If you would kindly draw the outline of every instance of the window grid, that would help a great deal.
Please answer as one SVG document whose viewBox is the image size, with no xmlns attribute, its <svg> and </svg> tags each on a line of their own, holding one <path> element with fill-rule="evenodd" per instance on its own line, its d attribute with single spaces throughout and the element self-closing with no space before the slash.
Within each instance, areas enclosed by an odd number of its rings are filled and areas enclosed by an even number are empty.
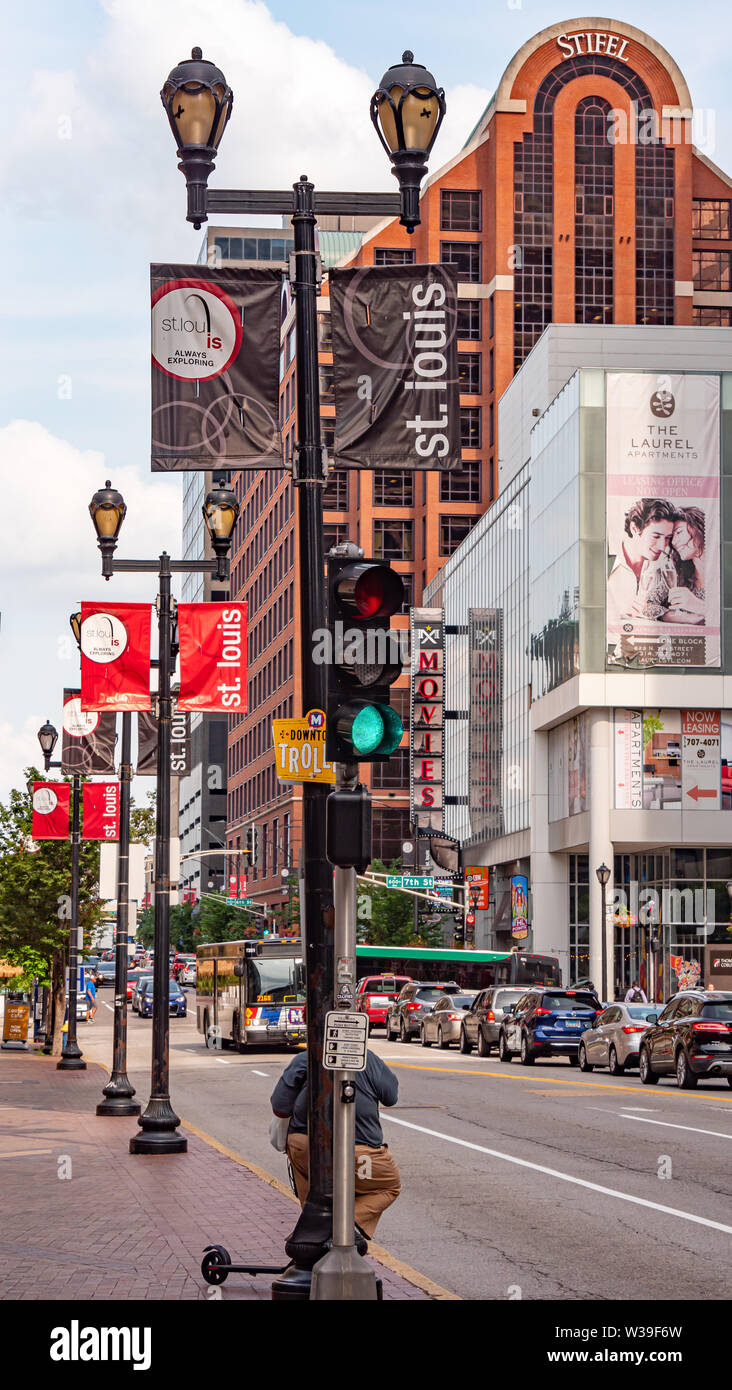
<svg viewBox="0 0 732 1390">
<path fill-rule="evenodd" d="M 578 104 L 575 117 L 575 189 L 577 205 L 575 219 L 575 318 L 577 323 L 611 323 L 613 318 L 613 244 L 614 240 L 613 205 L 614 186 L 613 147 L 607 138 L 611 109 L 608 102 L 590 95 Z"/>
<path fill-rule="evenodd" d="M 482 231 L 481 218 L 481 195 L 479 191 L 450 190 L 442 189 L 441 193 L 440 210 L 440 229 L 444 230 L 478 232 Z"/>
</svg>

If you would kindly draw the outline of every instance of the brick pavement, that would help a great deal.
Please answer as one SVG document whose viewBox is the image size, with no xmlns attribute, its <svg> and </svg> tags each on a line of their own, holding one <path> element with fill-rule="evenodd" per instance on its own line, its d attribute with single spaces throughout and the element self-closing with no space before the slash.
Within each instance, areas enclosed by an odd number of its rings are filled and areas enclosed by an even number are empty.
<svg viewBox="0 0 732 1390">
<path fill-rule="evenodd" d="M 96 1117 L 95 1108 L 101 1094 L 102 1070 L 93 1064 L 86 1072 L 59 1073 L 54 1060 L 36 1053 L 0 1052 L 0 1186 L 3 1218 L 0 1230 L 0 1298 L 4 1300 L 75 1299 L 198 1300 L 220 1295 L 224 1300 L 270 1299 L 270 1276 L 231 1275 L 220 1288 L 210 1289 L 199 1272 L 204 1246 L 221 1242 L 235 1259 L 251 1258 L 264 1265 L 285 1263 L 284 1242 L 295 1222 L 298 1204 L 274 1180 L 268 1181 L 188 1126 L 188 1154 L 156 1157 L 130 1156 L 127 1141 L 137 1130 L 136 1119 Z M 451 1296 L 386 1256 L 394 1268 L 372 1260 L 383 1282 L 385 1300 L 427 1300 Z"/>
</svg>

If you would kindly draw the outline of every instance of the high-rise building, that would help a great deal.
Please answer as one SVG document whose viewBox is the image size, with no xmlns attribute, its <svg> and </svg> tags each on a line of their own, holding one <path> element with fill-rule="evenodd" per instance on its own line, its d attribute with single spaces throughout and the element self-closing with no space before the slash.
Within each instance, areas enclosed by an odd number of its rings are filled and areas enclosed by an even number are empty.
<svg viewBox="0 0 732 1390">
<path fill-rule="evenodd" d="M 463 148 L 427 181 L 421 200 L 422 220 L 412 237 L 392 218 L 366 229 L 338 264 L 453 263 L 458 271 L 463 466 L 458 472 L 413 474 L 388 471 L 332 470 L 324 493 L 326 546 L 347 536 L 371 554 L 395 563 L 413 603 L 496 497 L 500 485 L 497 401 L 550 323 L 730 326 L 732 310 L 732 180 L 692 143 L 692 103 L 685 79 L 674 60 L 657 41 L 623 21 L 580 19 L 548 27 L 524 44 L 500 78 L 494 95 Z M 269 900 L 276 888 L 283 845 L 297 834 L 299 792 L 276 784 L 269 720 L 277 711 L 299 713 L 298 554 L 293 490 L 287 474 L 240 474 L 237 483 L 244 515 L 234 556 L 233 594 L 250 600 L 250 714 L 230 722 L 228 839 L 236 845 L 247 822 L 258 821 L 267 857 L 254 889 Z M 375 796 L 374 854 L 389 862 L 409 827 L 407 760 L 406 751 L 365 772 Z M 286 455 L 290 458 L 295 440 L 295 370 L 294 313 L 287 290 L 283 302 L 281 396 Z M 325 444 L 333 446 L 334 412 L 327 275 L 320 298 L 321 401 Z M 529 415 L 539 403 L 526 400 Z"/>
</svg>

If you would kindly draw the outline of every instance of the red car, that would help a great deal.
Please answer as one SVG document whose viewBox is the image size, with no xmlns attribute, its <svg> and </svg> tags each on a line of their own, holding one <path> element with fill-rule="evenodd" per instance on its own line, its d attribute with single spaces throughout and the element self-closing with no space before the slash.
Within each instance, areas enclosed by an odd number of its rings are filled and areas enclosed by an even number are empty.
<svg viewBox="0 0 732 1390">
<path fill-rule="evenodd" d="M 385 1027 L 388 1005 L 397 998 L 403 986 L 410 982 L 411 977 L 391 975 L 366 976 L 358 982 L 356 994 L 356 1010 L 367 1014 L 369 1022 L 368 1028 L 369 1034 L 374 1026 Z"/>
</svg>

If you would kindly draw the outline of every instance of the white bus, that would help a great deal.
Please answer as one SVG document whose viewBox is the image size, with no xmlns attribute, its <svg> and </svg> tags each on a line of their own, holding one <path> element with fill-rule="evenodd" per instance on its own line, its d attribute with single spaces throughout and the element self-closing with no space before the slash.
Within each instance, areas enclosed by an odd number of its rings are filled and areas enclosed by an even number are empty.
<svg viewBox="0 0 732 1390">
<path fill-rule="evenodd" d="M 305 990 L 301 943 L 297 941 L 274 942 L 241 940 L 207 944 L 196 950 L 196 985 L 197 1029 L 204 1037 L 207 1047 L 232 1046 L 244 1052 L 249 1046 L 280 1045 L 295 1047 L 306 1040 L 305 1009 Z"/>
</svg>

